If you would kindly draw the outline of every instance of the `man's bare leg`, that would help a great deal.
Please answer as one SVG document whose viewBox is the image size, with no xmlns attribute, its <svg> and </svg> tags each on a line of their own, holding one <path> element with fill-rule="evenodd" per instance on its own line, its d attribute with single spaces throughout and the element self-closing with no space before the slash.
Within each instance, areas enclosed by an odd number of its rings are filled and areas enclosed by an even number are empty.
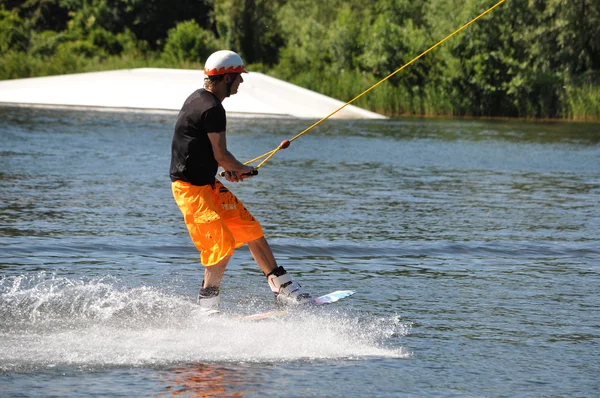
<svg viewBox="0 0 600 398">
<path fill-rule="evenodd" d="M 221 260 L 221 261 L 214 265 L 205 267 L 204 278 L 204 282 L 202 288 L 213 287 L 219 287 L 227 265 L 231 257 L 232 256 L 227 256 Z"/>
<path fill-rule="evenodd" d="M 271 289 L 276 296 L 278 301 L 282 303 L 293 304 L 301 303 L 310 300 L 310 294 L 304 291 L 300 285 L 292 280 L 283 267 L 278 267 L 270 246 L 264 237 L 248 242 L 249 249 L 252 255 L 259 267 L 267 277 L 267 280 Z"/>
<path fill-rule="evenodd" d="M 257 264 L 264 274 L 268 275 L 272 272 L 277 268 L 277 264 L 271 249 L 267 241 L 263 236 L 261 238 L 248 242 L 248 246 L 251 253 Z"/>
<path fill-rule="evenodd" d="M 212 310 L 216 310 L 219 306 L 220 302 L 219 293 L 219 286 L 229 260 L 231 256 L 223 258 L 220 262 L 211 266 L 205 267 L 203 286 L 200 290 L 198 296 L 198 302 L 201 307 Z"/>
</svg>

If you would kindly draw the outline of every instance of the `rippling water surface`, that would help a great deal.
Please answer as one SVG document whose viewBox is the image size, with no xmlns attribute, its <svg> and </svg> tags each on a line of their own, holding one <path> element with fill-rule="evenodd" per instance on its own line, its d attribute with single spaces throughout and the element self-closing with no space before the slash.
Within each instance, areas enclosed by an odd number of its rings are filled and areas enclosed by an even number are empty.
<svg viewBox="0 0 600 398">
<path fill-rule="evenodd" d="M 320 294 L 339 289 L 353 289 L 358 293 L 339 303 L 263 322 L 240 322 L 239 316 L 273 308 L 270 290 L 246 249 L 236 251 L 222 284 L 224 316 L 202 317 L 194 302 L 203 272 L 171 194 L 168 173 L 173 114 L 158 115 L 0 108 L 0 395 L 14 397 L 61 396 L 389 396 L 547 396 L 594 397 L 600 388 L 600 124 L 586 124 L 404 119 L 379 121 L 327 121 L 275 156 L 254 179 L 229 186 L 261 222 L 278 259 L 311 293 Z M 242 160 L 256 157 L 308 127 L 310 121 L 239 118 L 229 119 L 229 148 Z"/>
</svg>

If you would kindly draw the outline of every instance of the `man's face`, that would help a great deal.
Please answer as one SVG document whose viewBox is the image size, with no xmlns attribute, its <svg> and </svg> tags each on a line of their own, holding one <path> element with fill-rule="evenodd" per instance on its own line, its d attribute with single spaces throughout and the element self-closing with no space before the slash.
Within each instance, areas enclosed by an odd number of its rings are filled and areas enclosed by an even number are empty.
<svg viewBox="0 0 600 398">
<path fill-rule="evenodd" d="M 230 95 L 236 94 L 238 90 L 239 85 L 243 82 L 243 79 L 241 74 L 232 74 L 230 75 L 229 75 L 233 82 L 231 89 Z"/>
</svg>

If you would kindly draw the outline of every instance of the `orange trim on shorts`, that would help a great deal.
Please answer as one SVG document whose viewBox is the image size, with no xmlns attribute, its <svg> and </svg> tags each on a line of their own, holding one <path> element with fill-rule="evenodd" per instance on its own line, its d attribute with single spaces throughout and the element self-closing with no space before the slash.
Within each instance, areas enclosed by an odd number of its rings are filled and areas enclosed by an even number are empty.
<svg viewBox="0 0 600 398">
<path fill-rule="evenodd" d="M 249 242 L 260 238 L 264 235 L 260 224 L 237 198 L 223 184 L 216 180 L 214 187 L 210 185 L 196 186 L 189 183 L 177 180 L 172 183 L 173 196 L 184 217 L 184 220 L 193 243 L 200 252 L 201 263 L 205 266 L 215 265 L 225 258 L 232 255 L 235 249 Z"/>
</svg>

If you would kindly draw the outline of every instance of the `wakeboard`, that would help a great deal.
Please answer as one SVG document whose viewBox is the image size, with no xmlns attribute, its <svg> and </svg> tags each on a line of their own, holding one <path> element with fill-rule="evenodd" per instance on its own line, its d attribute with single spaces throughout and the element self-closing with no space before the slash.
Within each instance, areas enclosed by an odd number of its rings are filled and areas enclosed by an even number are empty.
<svg viewBox="0 0 600 398">
<path fill-rule="evenodd" d="M 310 302 L 294 308 L 301 308 L 305 305 L 321 305 L 333 303 L 352 295 L 356 292 L 349 290 L 339 290 L 315 298 Z M 269 319 L 279 317 L 287 314 L 289 311 L 277 309 L 240 317 L 237 319 L 244 320 L 253 321 Z"/>
</svg>

